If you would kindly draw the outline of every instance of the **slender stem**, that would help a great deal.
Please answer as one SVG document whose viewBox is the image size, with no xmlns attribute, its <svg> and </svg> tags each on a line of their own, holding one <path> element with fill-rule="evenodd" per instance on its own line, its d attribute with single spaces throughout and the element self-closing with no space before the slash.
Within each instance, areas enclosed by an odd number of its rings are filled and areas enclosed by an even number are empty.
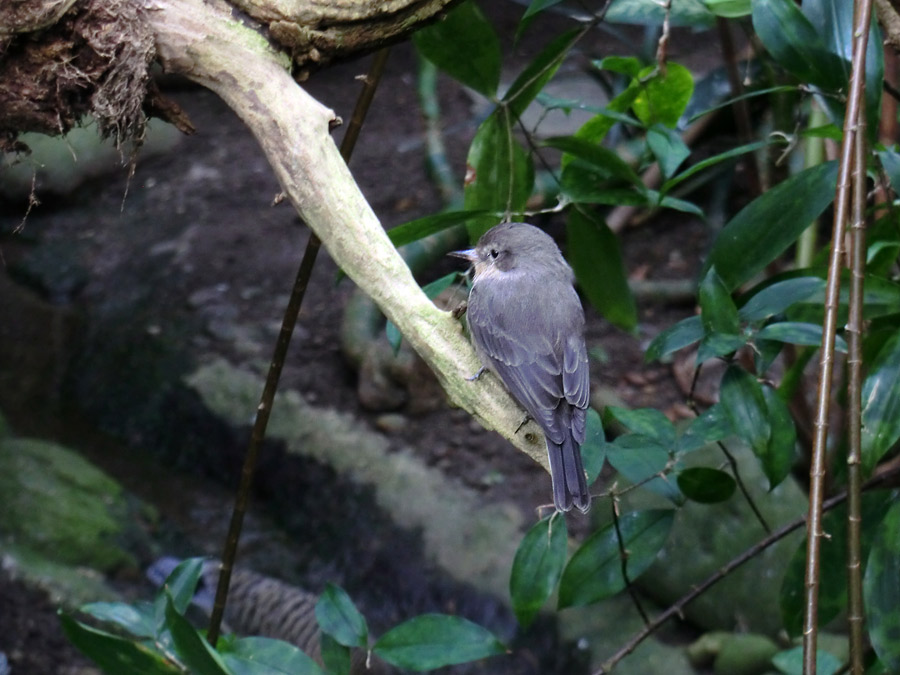
<svg viewBox="0 0 900 675">
<path fill-rule="evenodd" d="M 607 659 L 592 675 L 606 675 L 612 672 L 615 665 L 632 653 L 641 643 L 670 619 L 682 615 L 686 606 L 726 576 L 765 550 L 805 524 L 806 518 L 800 517 L 776 530 L 771 534 L 730 561 L 671 605 L 631 638 L 612 656 Z M 879 467 L 879 472 L 866 483 L 864 490 L 876 489 L 895 478 L 900 472 L 900 462 L 896 462 L 889 466 Z M 847 499 L 847 493 L 841 493 L 824 502 L 822 509 L 825 513 L 838 506 Z"/>
<path fill-rule="evenodd" d="M 618 505 L 618 500 L 614 497 L 611 501 L 611 510 L 614 528 L 620 553 L 621 572 L 625 585 L 632 600 L 645 625 L 649 625 L 650 621 L 628 574 L 627 565 L 628 559 L 630 554 L 626 548 L 620 527 Z"/>
<path fill-rule="evenodd" d="M 739 468 L 735 459 L 723 442 L 717 441 L 718 446 L 728 461 L 739 489 L 760 524 L 766 533 L 771 533 L 771 529 L 749 492 L 744 482 L 740 473 Z M 687 402 L 688 406 L 695 415 L 699 418 L 700 414 L 694 395 L 701 371 L 702 363 L 696 366 Z"/>
<path fill-rule="evenodd" d="M 834 355 L 834 342 L 838 312 L 843 239 L 845 235 L 850 189 L 850 178 L 857 126 L 861 119 L 860 113 L 864 91 L 866 51 L 871 17 L 872 0 L 862 0 L 854 27 L 852 72 L 846 109 L 836 194 L 831 256 L 829 260 L 822 342 L 819 369 L 813 451 L 810 470 L 809 511 L 805 578 L 806 600 L 803 635 L 803 675 L 816 675 L 818 593 L 821 540 L 824 535 L 822 527 L 822 513 L 824 497 L 827 437 Z"/>
<path fill-rule="evenodd" d="M 242 469 L 237 495 L 222 556 L 222 562 L 207 637 L 209 643 L 215 647 L 218 640 L 243 521 L 246 512 L 256 467 L 288 348 L 321 243 L 315 233 L 311 231 L 284 316 L 255 418 L 247 451 Z M 341 154 L 345 161 L 349 159 L 385 65 L 389 49 L 385 48 L 376 53 L 341 145 Z"/>
<path fill-rule="evenodd" d="M 854 154 L 852 220 L 850 231 L 850 278 L 849 315 L 847 327 L 848 349 L 848 445 L 847 468 L 848 472 L 847 555 L 848 581 L 848 612 L 850 655 L 850 672 L 854 675 L 862 675 L 864 670 L 864 617 L 862 581 L 861 538 L 862 507 L 861 502 L 861 436 L 862 342 L 865 253 L 866 161 L 865 106 L 864 99 L 860 105 Z"/>
<path fill-rule="evenodd" d="M 761 526 L 766 533 L 771 533 L 772 530 L 750 494 L 741 476 L 738 465 L 734 457 L 730 452 L 722 441 L 717 441 L 717 445 L 725 456 L 730 466 L 736 482 L 745 500 L 750 507 Z"/>
<path fill-rule="evenodd" d="M 742 97 L 744 92 L 738 67 L 736 52 L 728 21 L 722 17 L 717 17 L 716 24 L 730 86 L 732 98 L 736 99 L 732 105 L 737 130 L 742 143 L 749 143 L 753 136 L 753 131 L 748 100 Z M 756 153 L 752 153 L 742 160 L 746 171 L 748 188 L 753 198 L 761 193 Z"/>
</svg>

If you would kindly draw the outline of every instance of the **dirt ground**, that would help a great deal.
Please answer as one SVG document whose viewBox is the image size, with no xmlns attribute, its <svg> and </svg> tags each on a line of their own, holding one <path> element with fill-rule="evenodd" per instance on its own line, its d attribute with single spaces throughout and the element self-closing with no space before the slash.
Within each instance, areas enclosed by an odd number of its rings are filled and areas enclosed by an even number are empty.
<svg viewBox="0 0 900 675">
<path fill-rule="evenodd" d="M 275 330 L 308 234 L 288 205 L 269 206 L 279 188 L 254 140 L 222 102 L 208 92 L 179 85 L 168 92 L 184 107 L 199 130 L 169 155 L 139 162 L 122 207 L 127 180 L 121 175 L 104 178 L 84 188 L 73 204 L 47 204 L 32 215 L 25 231 L 41 228 L 40 237 L 78 240 L 93 261 L 90 278 L 73 299 L 85 303 L 104 296 L 137 250 L 146 245 L 149 257 L 155 255 L 153 245 L 189 241 L 189 249 L 171 272 L 173 280 L 155 296 L 158 302 L 187 304 L 191 294 L 220 285 L 221 294 L 245 321 Z M 414 447 L 429 462 L 492 500 L 515 502 L 525 513 L 550 500 L 549 476 L 497 435 L 483 431 L 463 413 L 443 405 L 407 407 L 391 418 L 363 408 L 356 394 L 357 375 L 340 354 L 341 315 L 353 288 L 347 281 L 334 285 L 337 270 L 326 254 L 318 261 L 281 385 L 299 391 L 311 402 L 349 412 L 388 433 L 400 445 Z M 425 172 L 421 119 L 415 92 L 415 55 L 409 44 L 394 47 L 388 68 L 350 165 L 358 183 L 386 227 L 434 212 L 441 207 L 438 191 Z M 643 302 L 637 335 L 626 334 L 605 323 L 592 308 L 587 308 L 587 341 L 606 356 L 592 360 L 592 382 L 612 389 L 628 406 L 672 410 L 683 398 L 668 366 L 643 363 L 643 350 L 655 333 L 693 311 L 691 305 Z M 60 635 L 54 605 L 38 594 L 13 583 L 0 572 L 0 649 L 9 657 L 13 675 L 79 672 L 76 665 L 85 663 Z M 622 243 L 628 268 L 635 277 L 660 280 L 692 278 L 710 235 L 705 224 L 682 214 L 668 213 L 622 233 Z M 460 180 L 464 172 L 465 152 L 479 120 L 473 98 L 445 78 L 439 88 L 450 162 Z M 315 76 L 308 86 L 311 93 L 348 120 L 359 87 L 355 79 L 366 69 L 369 59 L 335 67 Z M 580 47 L 582 60 L 631 50 L 599 32 Z M 268 354 L 247 354 L 209 335 L 195 336 L 207 352 L 221 350 L 232 361 L 268 358 Z M 522 8 L 512 3 L 483 3 L 495 5 L 498 32 L 508 35 Z M 4 256 L 14 260 L 20 244 L 7 237 L 3 239 Z M 527 42 L 515 52 L 520 64 L 539 46 Z M 561 235 L 562 220 L 548 218 L 536 222 Z M 139 223 L 124 223 L 123 214 L 141 212 Z M 434 277 L 454 267 L 449 260 L 434 271 Z M 83 218 L 86 204 L 96 216 L 88 222 Z M 561 19 L 548 33 L 567 26 Z M 130 228 L 128 237 L 121 237 L 122 228 Z"/>
</svg>

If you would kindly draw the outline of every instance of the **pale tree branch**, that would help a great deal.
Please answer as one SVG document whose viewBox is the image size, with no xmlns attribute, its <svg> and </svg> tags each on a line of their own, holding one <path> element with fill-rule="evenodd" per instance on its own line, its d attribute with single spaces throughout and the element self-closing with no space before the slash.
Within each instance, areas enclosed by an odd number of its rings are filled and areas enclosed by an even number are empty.
<svg viewBox="0 0 900 675">
<path fill-rule="evenodd" d="M 419 288 L 354 181 L 329 133 L 335 114 L 306 93 L 291 77 L 289 59 L 273 49 L 264 36 L 233 16 L 231 6 L 221 0 L 145 0 L 146 18 L 156 41 L 158 56 L 167 71 L 181 73 L 215 92 L 237 113 L 258 140 L 286 195 L 341 268 L 374 301 L 433 370 L 452 402 L 475 416 L 487 429 L 494 429 L 547 468 L 542 432 L 532 421 L 519 428 L 524 415 L 495 377 L 485 377 L 474 383 L 466 380 L 480 365 L 459 324 L 449 313 L 437 309 Z"/>
</svg>

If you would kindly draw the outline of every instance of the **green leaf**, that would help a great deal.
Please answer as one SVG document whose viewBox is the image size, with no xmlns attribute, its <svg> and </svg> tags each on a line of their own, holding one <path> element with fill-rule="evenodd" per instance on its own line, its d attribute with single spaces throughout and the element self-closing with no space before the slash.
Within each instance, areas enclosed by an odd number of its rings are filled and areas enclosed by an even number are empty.
<svg viewBox="0 0 900 675">
<path fill-rule="evenodd" d="M 636 79 L 644 68 L 644 63 L 636 57 L 610 56 L 591 62 L 595 67 L 601 70 L 607 70 L 625 75 L 632 79 Z"/>
<path fill-rule="evenodd" d="M 662 358 L 696 342 L 703 337 L 704 331 L 700 316 L 692 316 L 682 320 L 658 334 L 651 342 L 645 354 L 645 360 L 648 362 Z"/>
<path fill-rule="evenodd" d="M 617 184 L 602 170 L 598 170 L 578 160 L 572 160 L 563 170 L 560 181 L 560 192 L 567 201 L 574 203 L 607 205 L 614 206 L 654 206 L 657 201 L 649 196 L 648 191 L 635 187 L 609 187 Z"/>
<path fill-rule="evenodd" d="M 723 357 L 736 351 L 746 343 L 746 339 L 740 335 L 731 335 L 715 333 L 704 336 L 702 340 L 696 356 L 696 363 L 701 364 L 712 358 Z"/>
<path fill-rule="evenodd" d="M 421 671 L 472 661 L 507 652 L 506 648 L 491 632 L 472 622 L 460 617 L 438 614 L 425 614 L 409 620 L 390 630 L 376 642 L 373 652 L 386 661 L 398 667 Z"/>
<path fill-rule="evenodd" d="M 220 647 L 222 660 L 234 675 L 325 675 L 324 671 L 308 656 L 294 645 L 278 640 L 262 637 L 245 637 Z"/>
<path fill-rule="evenodd" d="M 756 338 L 798 345 L 821 346 L 823 332 L 821 325 L 801 322 L 790 322 L 786 321 L 767 325 L 756 334 Z M 847 344 L 841 336 L 835 335 L 835 349 L 842 353 L 847 353 Z"/>
<path fill-rule="evenodd" d="M 787 405 L 774 389 L 765 385 L 762 389 L 767 408 L 767 415 L 771 430 L 765 454 L 761 458 L 764 472 L 768 478 L 770 490 L 775 488 L 789 475 L 794 459 L 797 436 L 794 422 Z"/>
<path fill-rule="evenodd" d="M 573 555 L 565 569 L 560 582 L 558 609 L 592 604 L 614 595 L 625 588 L 625 581 L 622 575 L 623 557 L 615 527 L 611 523 L 590 536 Z M 625 562 L 628 578 L 633 582 L 650 567 L 665 543 L 671 529 L 675 512 L 667 509 L 630 512 L 619 517 L 619 524 L 622 540 L 622 547 L 627 553 Z"/>
<path fill-rule="evenodd" d="M 559 4 L 560 0 L 532 0 L 532 1 L 524 14 L 522 18 L 528 18 L 554 5 Z"/>
<path fill-rule="evenodd" d="M 167 592 L 165 613 L 166 623 L 179 658 L 189 669 L 193 675 L 231 675 L 221 657 L 177 609 L 170 594 Z"/>
<path fill-rule="evenodd" d="M 747 340 L 740 334 L 740 328 L 737 309 L 729 291 L 716 272 L 715 267 L 711 267 L 701 282 L 699 288 L 699 301 L 704 332 L 704 337 L 698 350 L 696 360 L 699 365 L 711 358 L 724 356 L 743 346 Z"/>
<path fill-rule="evenodd" d="M 606 409 L 612 416 L 631 431 L 657 441 L 662 447 L 667 448 L 674 444 L 676 435 L 674 425 L 660 410 L 653 408 L 630 409 L 621 407 L 610 406 Z"/>
<path fill-rule="evenodd" d="M 663 6 L 652 0 L 615 0 L 606 15 L 606 20 L 612 23 L 619 23 L 652 26 L 661 26 L 665 17 L 665 11 Z M 673 0 L 671 4 L 670 22 L 672 26 L 688 26 L 694 28 L 709 28 L 714 25 L 715 17 L 705 6 L 701 0 Z"/>
<path fill-rule="evenodd" d="M 179 675 L 183 670 L 166 662 L 163 656 L 152 652 L 141 644 L 82 624 L 63 612 L 58 612 L 64 633 L 71 643 L 107 673 L 127 673 L 131 675 Z"/>
<path fill-rule="evenodd" d="M 711 12 L 717 16 L 727 18 L 739 18 L 751 14 L 751 0 L 703 0 L 705 5 Z"/>
<path fill-rule="evenodd" d="M 879 350 L 870 366 L 862 388 L 862 465 L 865 472 L 869 475 L 883 455 L 900 439 L 900 332 L 895 332 Z"/>
<path fill-rule="evenodd" d="M 737 309 L 729 291 L 717 273 L 715 266 L 711 266 L 701 282 L 699 288 L 699 302 L 701 310 L 701 320 L 706 334 L 723 334 L 731 336 L 739 334 L 740 328 Z"/>
<path fill-rule="evenodd" d="M 592 408 L 588 408 L 586 416 L 586 426 L 585 441 L 581 447 L 581 451 L 584 468 L 587 475 L 587 482 L 588 486 L 592 485 L 602 470 L 606 455 L 606 443 L 602 420 L 598 412 Z"/>
<path fill-rule="evenodd" d="M 772 659 L 772 665 L 785 675 L 804 675 L 803 664 L 803 646 L 798 646 L 775 655 Z M 840 670 L 842 663 L 838 658 L 829 653 L 822 650 L 816 650 L 816 675 L 834 675 Z"/>
<path fill-rule="evenodd" d="M 616 178 L 636 186 L 643 186 L 642 180 L 628 163 L 624 161 L 614 152 L 598 144 L 573 136 L 559 136 L 548 138 L 542 142 L 545 145 L 556 148 L 582 160 L 593 168 L 596 174 L 608 178 Z"/>
<path fill-rule="evenodd" d="M 888 149 L 876 153 L 881 164 L 890 182 L 891 186 L 895 192 L 900 192 L 900 154 L 897 150 L 896 145 Z"/>
<path fill-rule="evenodd" d="M 736 482 L 732 476 L 720 470 L 704 467 L 687 468 L 679 473 L 677 479 L 678 485 L 681 491 L 688 499 L 700 503 L 709 504 L 727 501 L 733 494 L 736 488 Z"/>
<path fill-rule="evenodd" d="M 510 117 L 507 110 L 499 108 L 481 124 L 470 146 L 467 161 L 470 176 L 464 189 L 464 204 L 466 209 L 502 213 L 514 218 L 522 213 L 534 183 L 534 168 L 531 159 L 514 137 Z M 497 222 L 496 215 L 470 219 L 466 223 L 471 241 L 475 241 Z"/>
<path fill-rule="evenodd" d="M 761 339 L 755 339 L 753 342 L 753 355 L 756 372 L 761 373 L 766 372 L 783 349 L 783 343 Z"/>
<path fill-rule="evenodd" d="M 80 606 L 80 611 L 102 621 L 113 623 L 136 637 L 155 637 L 157 628 L 155 612 L 153 606 L 147 603 L 135 606 L 116 602 L 96 602 Z"/>
<path fill-rule="evenodd" d="M 568 256 L 579 284 L 590 302 L 608 321 L 625 330 L 634 330 L 637 324 L 637 308 L 629 286 L 618 239 L 604 223 L 586 215 L 577 209 L 571 209 L 567 221 L 567 246 Z"/>
<path fill-rule="evenodd" d="M 447 14 L 444 19 L 414 33 L 413 40 L 420 53 L 439 68 L 465 85 L 490 98 L 495 97 L 500 77 L 501 55 L 499 40 L 493 28 L 484 16 L 475 2 L 469 1 L 459 5 Z M 463 53 L 466 58 L 459 58 Z"/>
<path fill-rule="evenodd" d="M 323 631 L 320 635 L 320 650 L 323 663 L 325 666 L 329 675 L 350 675 L 351 671 L 351 652 L 349 647 L 340 644 L 332 637 Z"/>
<path fill-rule="evenodd" d="M 648 129 L 647 138 L 648 144 L 659 164 L 665 179 L 669 179 L 690 154 L 690 150 L 683 141 L 680 134 L 674 130 L 661 124 L 655 124 Z"/>
<path fill-rule="evenodd" d="M 675 484 L 664 477 L 669 469 L 670 457 L 668 449 L 652 438 L 638 434 L 627 434 L 616 438 L 612 443 L 607 444 L 607 461 L 620 475 L 632 483 L 663 496 L 677 504 L 683 501 L 683 497 Z"/>
<path fill-rule="evenodd" d="M 581 29 L 575 28 L 561 35 L 552 40 L 519 75 L 504 95 L 503 100 L 513 119 L 519 119 L 525 110 L 556 72 L 567 54 L 581 33 Z M 455 58 L 460 58 L 460 54 L 466 54 L 457 49 Z"/>
<path fill-rule="evenodd" d="M 840 0 L 810 0 L 802 4 L 802 11 L 821 38 L 826 49 L 840 64 L 841 87 L 846 90 L 845 82 L 849 81 L 853 56 L 854 8 L 852 3 L 845 3 Z M 882 38 L 876 17 L 873 14 L 865 59 L 866 103 L 870 144 L 877 140 L 877 132 L 881 111 L 881 100 L 884 69 Z M 843 102 L 837 107 L 843 117 Z"/>
<path fill-rule="evenodd" d="M 567 531 L 564 517 L 549 517 L 540 521 L 529 529 L 518 548 L 513 563 L 510 578 L 510 594 L 514 611 L 519 622 L 524 627 L 529 626 L 541 608 L 553 592 L 561 576 L 567 553 Z"/>
<path fill-rule="evenodd" d="M 752 7 L 752 17 L 754 29 L 765 47 L 777 62 L 804 82 L 818 85 L 830 90 L 837 90 L 846 84 L 842 59 L 829 52 L 821 36 L 796 4 L 788 0 L 754 0 Z"/>
<path fill-rule="evenodd" d="M 675 210 L 680 212 L 692 214 L 700 218 L 705 220 L 705 213 L 701 208 L 692 202 L 666 195 L 662 196 L 658 192 L 647 190 L 648 197 L 655 199 L 660 207 Z"/>
<path fill-rule="evenodd" d="M 539 12 L 561 2 L 561 0 L 533 0 L 520 20 L 515 35 L 515 42 L 518 43 L 522 36 L 535 18 Z"/>
<path fill-rule="evenodd" d="M 440 213 L 406 222 L 393 228 L 386 233 L 395 247 L 400 247 L 462 223 L 466 223 L 470 219 L 483 217 L 491 214 L 484 210 L 460 210 Z"/>
<path fill-rule="evenodd" d="M 760 196 L 735 215 L 719 234 L 714 243 L 706 267 L 715 266 L 727 288 L 734 289 L 761 271 L 795 241 L 802 231 L 818 217 L 833 200 L 837 175 L 837 162 L 828 162 L 805 170 L 789 178 Z"/>
<path fill-rule="evenodd" d="M 167 578 L 164 585 L 165 592 L 171 597 L 175 610 L 180 614 L 184 614 L 193 599 L 196 587 L 203 569 L 204 558 L 197 557 L 184 560 L 176 566 Z"/>
<path fill-rule="evenodd" d="M 864 281 L 864 292 L 863 317 L 868 320 L 900 313 L 900 285 L 892 281 L 866 273 Z M 816 323 L 822 323 L 823 313 L 824 291 L 812 295 L 806 300 L 792 307 L 787 316 L 792 320 L 800 320 Z M 849 270 L 844 269 L 841 276 L 841 287 L 838 322 L 839 326 L 847 321 L 847 306 L 849 291 Z M 806 274 L 815 270 L 806 270 Z"/>
<path fill-rule="evenodd" d="M 448 288 L 452 285 L 459 275 L 457 272 L 452 272 L 422 287 L 422 290 L 427 297 L 432 300 L 436 298 Z M 386 333 L 389 343 L 392 347 L 395 355 L 398 353 L 402 339 L 402 335 L 393 322 L 389 321 L 386 324 Z"/>
<path fill-rule="evenodd" d="M 869 631 L 869 638 L 879 660 L 888 672 L 900 672 L 900 616 L 896 610 L 900 605 L 900 502 L 892 504 L 876 533 L 866 567 L 863 584 L 864 603 L 866 610 L 866 620 Z"/>
<path fill-rule="evenodd" d="M 665 76 L 657 71 L 650 79 L 643 81 L 639 92 L 632 105 L 634 113 L 648 127 L 658 123 L 673 129 L 677 124 L 691 98 L 694 86 L 693 78 L 689 70 L 680 64 L 671 61 L 667 63 Z M 640 78 L 646 78 L 655 72 L 656 65 L 641 71 Z"/>
<path fill-rule="evenodd" d="M 365 619 L 359 612 L 352 601 L 344 590 L 334 584 L 328 583 L 320 596 L 315 609 L 315 614 L 322 631 L 331 636 L 339 643 L 345 646 L 368 648 L 368 630 Z"/>
<path fill-rule="evenodd" d="M 689 423 L 677 441 L 676 446 L 676 453 L 686 453 L 699 449 L 709 444 L 729 437 L 734 433 L 729 419 L 724 412 L 721 404 L 715 404 Z"/>
<path fill-rule="evenodd" d="M 780 281 L 769 285 L 752 295 L 739 310 L 739 316 L 742 320 L 750 322 L 766 320 L 775 315 L 780 314 L 796 303 L 807 300 L 812 296 L 820 293 L 824 290 L 826 283 L 822 278 L 805 276 Z"/>
<path fill-rule="evenodd" d="M 728 367 L 723 377 L 720 389 L 720 403 L 736 435 L 747 443 L 762 461 L 764 469 L 768 475 L 766 468 L 766 457 L 768 453 L 771 430 L 768 418 L 768 407 L 761 386 L 755 377 L 738 366 L 733 365 Z"/>
</svg>

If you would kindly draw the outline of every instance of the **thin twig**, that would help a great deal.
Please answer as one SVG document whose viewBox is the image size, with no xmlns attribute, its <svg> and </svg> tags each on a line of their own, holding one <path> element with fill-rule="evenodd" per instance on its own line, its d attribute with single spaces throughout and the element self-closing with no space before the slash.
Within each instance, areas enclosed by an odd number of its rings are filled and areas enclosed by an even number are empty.
<svg viewBox="0 0 900 675">
<path fill-rule="evenodd" d="M 631 638 L 611 657 L 605 661 L 592 675 L 608 675 L 618 663 L 630 654 L 646 639 L 670 619 L 682 615 L 685 607 L 719 581 L 769 547 L 804 525 L 806 517 L 803 516 L 781 527 L 765 538 L 730 561 L 671 605 Z M 890 466 L 886 466 L 868 481 L 863 490 L 877 489 L 900 473 L 900 461 Z M 829 511 L 847 500 L 847 494 L 843 493 L 831 498 L 822 505 L 823 512 Z"/>
<path fill-rule="evenodd" d="M 829 263 L 818 383 L 813 453 L 810 470 L 809 509 L 805 578 L 806 600 L 803 633 L 803 675 L 816 675 L 817 624 L 821 540 L 824 535 L 822 524 L 828 427 L 834 355 L 834 343 L 837 325 L 843 240 L 845 235 L 849 199 L 850 173 L 852 167 L 857 126 L 861 121 L 862 100 L 864 94 L 866 53 L 873 0 L 861 0 L 854 25 L 852 71 L 846 108 L 835 202 L 832 248 Z"/>
<path fill-rule="evenodd" d="M 741 493 L 753 512 L 758 521 L 766 533 L 771 533 L 772 530 L 750 494 L 741 476 L 736 460 L 722 441 L 717 441 L 717 445 L 725 456 L 730 466 L 736 482 Z"/>
<path fill-rule="evenodd" d="M 748 504 L 759 522 L 766 533 L 771 533 L 771 529 L 769 525 L 750 494 L 743 480 L 738 466 L 734 457 L 727 448 L 722 441 L 716 441 L 717 445 L 725 456 L 731 468 L 735 481 L 745 500 Z M 692 380 L 687 402 L 688 406 L 695 415 L 699 418 L 700 414 L 694 395 L 699 378 L 701 369 L 703 364 L 696 366 L 694 376 Z"/>
<path fill-rule="evenodd" d="M 862 513 L 861 494 L 862 477 L 861 464 L 861 438 L 862 410 L 861 395 L 863 375 L 862 350 L 863 309 L 865 262 L 865 209 L 867 200 L 866 187 L 866 141 L 865 100 L 860 105 L 854 150 L 852 220 L 850 231 L 850 277 L 849 314 L 847 326 L 848 358 L 848 454 L 847 459 L 848 487 L 847 538 L 848 606 L 850 672 L 854 675 L 862 675 L 864 670 L 864 621 L 861 540 Z"/>
<path fill-rule="evenodd" d="M 207 637 L 209 643 L 215 647 L 218 640 L 244 516 L 246 512 L 256 467 L 288 348 L 321 243 L 316 234 L 311 231 L 283 319 L 252 430 L 250 440 L 242 469 L 240 482 L 222 557 L 222 562 Z M 382 49 L 375 55 L 341 145 L 341 153 L 345 161 L 349 159 L 385 65 L 389 49 Z"/>
<path fill-rule="evenodd" d="M 744 92 L 738 67 L 736 53 L 728 21 L 722 17 L 717 17 L 716 21 L 719 38 L 722 47 L 723 59 L 728 77 L 731 91 L 731 95 L 734 100 L 732 107 L 739 136 L 742 143 L 749 143 L 753 136 L 753 130 L 748 100 L 742 96 Z M 752 153 L 742 161 L 745 167 L 749 191 L 752 197 L 758 196 L 761 192 L 761 186 L 756 153 Z"/>
<path fill-rule="evenodd" d="M 670 17 L 672 0 L 663 0 L 661 4 L 664 10 L 664 17 L 656 55 L 657 71 L 664 79 L 667 74 L 666 66 L 668 55 L 668 45 L 670 30 Z"/>
<path fill-rule="evenodd" d="M 628 574 L 627 565 L 629 553 L 625 546 L 625 543 L 620 528 L 618 508 L 618 500 L 614 497 L 611 501 L 611 510 L 614 528 L 620 553 L 621 571 L 622 577 L 626 588 L 634 604 L 636 609 L 642 618 L 645 625 L 649 625 L 650 620 L 643 607 L 637 592 L 632 583 Z"/>
</svg>

